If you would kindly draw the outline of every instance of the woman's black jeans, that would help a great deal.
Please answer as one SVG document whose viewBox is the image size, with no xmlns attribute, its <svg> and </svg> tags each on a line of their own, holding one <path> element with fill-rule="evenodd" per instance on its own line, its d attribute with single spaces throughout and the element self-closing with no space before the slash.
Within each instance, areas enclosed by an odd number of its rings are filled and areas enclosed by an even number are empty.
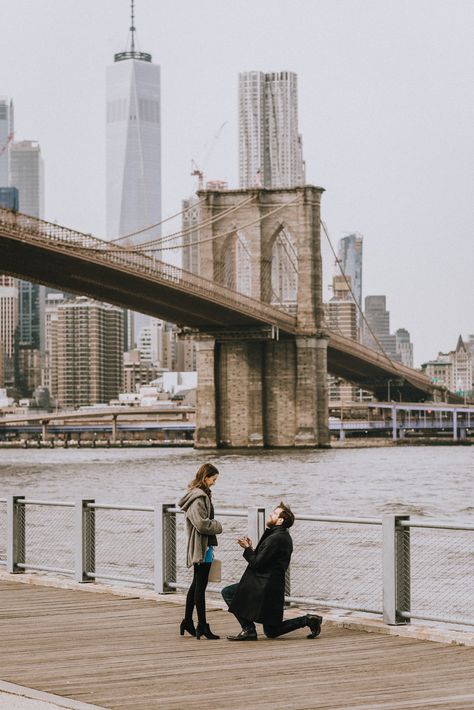
<svg viewBox="0 0 474 710">
<path fill-rule="evenodd" d="M 185 617 L 188 621 L 192 619 L 194 607 L 196 607 L 198 620 L 198 625 L 201 627 L 207 623 L 206 618 L 205 595 L 211 564 L 204 562 L 202 563 L 193 565 L 194 569 L 193 580 L 189 588 L 186 599 Z"/>
</svg>

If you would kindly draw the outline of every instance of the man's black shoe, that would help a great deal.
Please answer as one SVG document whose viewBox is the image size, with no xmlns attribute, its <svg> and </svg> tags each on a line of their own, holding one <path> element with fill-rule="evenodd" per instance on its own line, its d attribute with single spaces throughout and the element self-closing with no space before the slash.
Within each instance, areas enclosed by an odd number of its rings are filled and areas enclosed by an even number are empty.
<svg viewBox="0 0 474 710">
<path fill-rule="evenodd" d="M 315 638 L 319 635 L 321 631 L 322 617 L 318 615 L 312 615 L 310 614 L 306 616 L 307 622 L 307 626 L 309 626 L 311 633 L 306 637 L 310 639 Z"/>
<path fill-rule="evenodd" d="M 253 629 L 243 629 L 238 635 L 232 636 L 227 636 L 227 639 L 233 641 L 257 641 L 257 632 Z"/>
</svg>

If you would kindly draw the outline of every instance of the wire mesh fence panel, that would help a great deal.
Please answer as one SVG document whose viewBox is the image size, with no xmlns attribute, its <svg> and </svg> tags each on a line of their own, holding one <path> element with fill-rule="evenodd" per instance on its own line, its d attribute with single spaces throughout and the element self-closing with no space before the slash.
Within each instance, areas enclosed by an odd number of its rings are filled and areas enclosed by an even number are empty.
<svg viewBox="0 0 474 710">
<path fill-rule="evenodd" d="M 219 518 L 218 511 L 215 516 L 223 523 L 223 533 L 217 536 L 218 544 L 214 551 L 215 555 L 222 563 L 222 578 L 220 583 L 209 584 L 208 591 L 217 593 L 223 587 L 239 580 L 246 566 L 245 561 L 242 556 L 243 551 L 237 543 L 237 539 L 248 535 L 248 516 L 227 516 Z M 193 570 L 186 567 L 186 556 L 187 542 L 185 526 L 185 517 L 179 513 L 176 517 L 176 582 L 179 588 L 189 586 L 192 579 Z"/>
<path fill-rule="evenodd" d="M 123 579 L 143 580 L 143 584 L 152 584 L 154 579 L 154 513 L 147 511 L 103 509 L 97 508 L 95 512 L 95 570 L 96 578 L 108 576 Z"/>
<path fill-rule="evenodd" d="M 19 507 L 19 515 L 24 517 L 23 523 L 25 531 L 25 567 L 49 568 L 74 573 L 74 508 L 66 506 L 54 506 L 30 504 L 24 504 Z"/>
<path fill-rule="evenodd" d="M 0 499 L 0 565 L 6 565 L 6 556 L 7 534 L 7 508 L 6 501 Z"/>
<path fill-rule="evenodd" d="M 294 547 L 290 571 L 291 596 L 314 599 L 335 607 L 350 608 L 377 612 L 382 611 L 382 526 L 344 523 L 334 523 L 297 520 L 291 531 Z"/>
<path fill-rule="evenodd" d="M 248 535 L 248 520 L 247 516 L 238 517 L 236 516 L 228 516 L 221 518 L 224 530 L 222 534 L 218 536 L 218 546 L 215 550 L 215 556 L 221 561 L 222 567 L 222 575 L 221 582 L 209 585 L 210 592 L 217 592 L 224 587 L 235 582 L 239 581 L 247 565 L 246 561 L 243 557 L 243 549 L 237 544 L 237 539 Z M 257 541 L 253 539 L 253 544 L 256 545 Z"/>
<path fill-rule="evenodd" d="M 410 545 L 411 610 L 414 615 L 431 616 L 446 619 L 460 619 L 472 624 L 474 620 L 474 531 L 417 528 L 411 527 L 410 537 L 406 544 Z"/>
</svg>

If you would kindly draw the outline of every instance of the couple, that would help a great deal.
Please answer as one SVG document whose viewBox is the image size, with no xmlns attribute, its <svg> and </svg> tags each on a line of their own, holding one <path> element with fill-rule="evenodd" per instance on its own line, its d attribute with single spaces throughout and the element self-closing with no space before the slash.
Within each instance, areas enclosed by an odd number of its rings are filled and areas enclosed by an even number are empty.
<svg viewBox="0 0 474 710">
<path fill-rule="evenodd" d="M 243 629 L 236 635 L 226 637 L 232 641 L 250 641 L 257 640 L 256 622 L 263 624 L 264 634 L 271 639 L 306 626 L 311 630 L 307 638 L 315 638 L 320 634 L 322 617 L 315 615 L 306 615 L 283 621 L 285 574 L 290 562 L 293 545 L 288 529 L 293 525 L 295 517 L 289 507 L 281 502 L 268 517 L 265 531 L 255 549 L 247 536 L 236 541 L 244 550 L 243 555 L 248 565 L 239 583 L 224 587 L 222 595 L 231 612 L 235 615 Z M 218 639 L 219 637 L 212 632 L 206 619 L 205 595 L 213 554 L 213 549 L 217 544 L 217 535 L 222 532 L 222 524 L 214 518 L 211 490 L 219 475 L 218 468 L 207 462 L 199 468 L 186 493 L 178 504 L 186 515 L 187 545 L 187 565 L 194 568 L 193 580 L 186 597 L 185 617 L 180 626 L 181 636 L 186 631 L 197 638 Z M 194 606 L 197 612 L 198 624 L 195 629 L 193 619 Z"/>
</svg>

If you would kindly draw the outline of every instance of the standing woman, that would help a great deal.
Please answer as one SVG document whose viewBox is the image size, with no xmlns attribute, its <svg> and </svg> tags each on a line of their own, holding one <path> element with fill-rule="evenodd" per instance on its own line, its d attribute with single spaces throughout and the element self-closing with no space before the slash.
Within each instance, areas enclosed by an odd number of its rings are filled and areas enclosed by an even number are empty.
<svg viewBox="0 0 474 710">
<path fill-rule="evenodd" d="M 180 635 L 187 631 L 198 639 L 202 636 L 208 639 L 219 639 L 217 635 L 213 634 L 206 619 L 205 595 L 213 554 L 213 548 L 218 544 L 216 535 L 222 533 L 222 526 L 220 522 L 214 519 L 214 511 L 211 494 L 211 488 L 216 482 L 219 473 L 216 467 L 209 463 L 205 463 L 199 468 L 193 480 L 189 483 L 187 491 L 178 504 L 185 514 L 186 520 L 187 544 L 187 566 L 194 568 L 193 580 L 187 594 L 185 616 L 180 626 Z M 198 624 L 196 629 L 193 622 L 193 611 L 195 606 L 197 611 Z"/>
</svg>

